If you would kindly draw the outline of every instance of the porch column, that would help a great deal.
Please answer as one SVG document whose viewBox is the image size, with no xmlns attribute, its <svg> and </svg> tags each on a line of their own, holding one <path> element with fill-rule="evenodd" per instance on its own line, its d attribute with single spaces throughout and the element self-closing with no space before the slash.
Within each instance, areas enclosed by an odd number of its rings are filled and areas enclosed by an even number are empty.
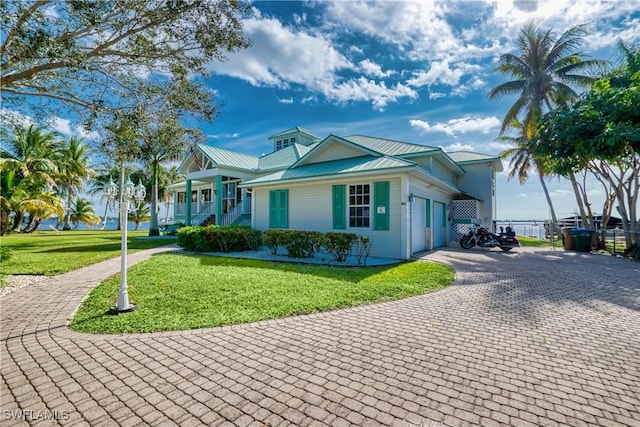
<svg viewBox="0 0 640 427">
<path fill-rule="evenodd" d="M 222 175 L 216 175 L 216 179 L 215 183 L 216 187 L 215 196 L 216 204 L 215 209 L 215 225 L 221 225 L 222 213 L 222 200 L 223 196 Z"/>
<path fill-rule="evenodd" d="M 246 214 L 248 211 L 247 189 L 245 188 L 241 188 L 242 208 L 242 214 Z"/>
<path fill-rule="evenodd" d="M 191 225 L 191 214 L 192 216 L 191 207 L 191 199 L 192 185 L 192 181 L 188 179 L 186 181 L 186 225 L 189 226 Z"/>
</svg>

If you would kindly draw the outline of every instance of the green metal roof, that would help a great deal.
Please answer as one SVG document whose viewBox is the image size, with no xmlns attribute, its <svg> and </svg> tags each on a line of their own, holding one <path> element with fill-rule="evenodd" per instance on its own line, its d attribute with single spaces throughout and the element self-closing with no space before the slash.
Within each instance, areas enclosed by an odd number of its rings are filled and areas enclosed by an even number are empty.
<svg viewBox="0 0 640 427">
<path fill-rule="evenodd" d="M 241 169 L 250 170 L 254 170 L 258 168 L 258 159 L 257 157 L 215 147 L 203 145 L 199 145 L 199 149 L 210 159 L 219 166 L 224 166 Z"/>
<path fill-rule="evenodd" d="M 436 147 L 434 147 L 417 144 L 408 143 L 399 141 L 382 138 L 372 137 L 361 135 L 353 135 L 343 138 L 349 141 L 353 142 L 364 147 L 382 154 L 392 156 L 409 154 L 435 151 L 440 150 Z"/>
<path fill-rule="evenodd" d="M 450 152 L 446 153 L 454 162 L 460 165 L 483 162 L 491 162 L 495 163 L 497 167 L 496 170 L 500 173 L 503 169 L 501 160 L 499 156 L 495 155 L 491 155 L 467 151 L 458 151 L 456 152 Z"/>
<path fill-rule="evenodd" d="M 288 135 L 294 133 L 302 133 L 307 135 L 319 141 L 322 139 L 318 137 L 308 130 L 298 126 L 295 126 L 295 127 L 285 130 L 269 137 L 269 139 L 278 138 L 278 137 Z"/>
<path fill-rule="evenodd" d="M 310 147 L 295 143 L 280 150 L 261 156 L 258 160 L 258 168 L 261 170 L 266 170 L 289 167 L 312 149 L 316 144 L 312 144 Z"/>
<path fill-rule="evenodd" d="M 345 174 L 361 172 L 378 171 L 410 167 L 415 166 L 415 163 L 401 159 L 385 156 L 378 157 L 370 156 L 363 156 L 327 162 L 316 163 L 279 171 L 268 175 L 244 182 L 242 185 L 251 185 L 267 183 L 286 180 L 291 180 Z"/>
</svg>

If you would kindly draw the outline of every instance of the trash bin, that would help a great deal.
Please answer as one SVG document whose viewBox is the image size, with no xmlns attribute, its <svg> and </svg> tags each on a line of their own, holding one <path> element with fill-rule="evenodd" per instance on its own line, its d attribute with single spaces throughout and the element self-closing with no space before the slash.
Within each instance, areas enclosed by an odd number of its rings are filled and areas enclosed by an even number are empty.
<svg viewBox="0 0 640 427">
<path fill-rule="evenodd" d="M 572 235 L 572 230 L 576 229 L 574 228 L 567 227 L 562 229 L 563 233 L 562 236 L 563 248 L 566 250 L 576 250 L 576 243 Z"/>
<path fill-rule="evenodd" d="M 593 235 L 596 231 L 592 229 L 580 228 L 575 228 L 571 230 L 571 234 L 575 242 L 575 250 L 582 252 L 590 252 L 592 248 Z"/>
</svg>

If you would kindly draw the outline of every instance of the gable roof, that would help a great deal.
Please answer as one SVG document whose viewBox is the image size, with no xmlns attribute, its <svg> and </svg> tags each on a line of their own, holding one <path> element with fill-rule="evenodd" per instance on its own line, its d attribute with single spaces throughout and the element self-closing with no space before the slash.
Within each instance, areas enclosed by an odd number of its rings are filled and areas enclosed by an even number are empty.
<svg viewBox="0 0 640 427">
<path fill-rule="evenodd" d="M 262 170 L 266 170 L 289 167 L 310 151 L 315 145 L 307 146 L 301 144 L 295 143 L 284 148 L 262 156 L 258 160 L 258 169 Z"/>
<path fill-rule="evenodd" d="M 409 168 L 415 168 L 415 163 L 405 160 L 387 156 L 360 156 L 327 162 L 315 163 L 287 169 L 279 171 L 244 182 L 240 186 L 246 186 L 264 184 L 286 180 L 294 180 L 327 176 L 331 176 L 354 173 L 363 173 L 368 172 Z"/>
<path fill-rule="evenodd" d="M 373 150 L 382 154 L 395 156 L 400 155 L 437 151 L 440 148 L 416 144 L 403 142 L 389 139 L 359 135 L 354 135 L 343 138 L 364 147 Z"/>
<path fill-rule="evenodd" d="M 321 154 L 327 146 L 333 143 L 341 144 L 362 153 L 362 155 L 356 157 L 369 156 L 378 156 L 382 154 L 377 151 L 370 149 L 347 139 L 338 136 L 333 134 L 331 134 L 317 144 L 303 157 L 291 166 L 293 168 L 299 167 L 306 164 L 316 156 Z"/>
<path fill-rule="evenodd" d="M 247 170 L 254 170 L 258 168 L 258 159 L 257 157 L 228 150 L 204 145 L 199 145 L 198 148 L 212 161 L 219 166 L 223 166 Z"/>
<path fill-rule="evenodd" d="M 295 126 L 295 127 L 282 131 L 276 134 L 269 137 L 269 139 L 272 139 L 287 135 L 294 133 L 302 133 L 307 135 L 319 141 L 322 139 L 312 133 L 308 130 L 298 126 Z"/>
<path fill-rule="evenodd" d="M 490 155 L 486 154 L 467 151 L 457 151 L 455 152 L 450 152 L 446 153 L 454 162 L 460 165 L 487 162 L 491 163 L 495 163 L 497 172 L 501 172 L 503 170 L 502 163 L 500 157 L 496 155 Z"/>
</svg>

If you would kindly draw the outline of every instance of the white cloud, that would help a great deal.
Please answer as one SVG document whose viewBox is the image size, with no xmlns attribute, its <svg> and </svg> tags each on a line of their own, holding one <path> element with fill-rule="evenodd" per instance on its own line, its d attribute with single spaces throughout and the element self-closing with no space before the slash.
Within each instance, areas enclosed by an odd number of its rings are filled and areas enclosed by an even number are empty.
<svg viewBox="0 0 640 427">
<path fill-rule="evenodd" d="M 433 100 L 436 99 L 437 99 L 448 96 L 444 93 L 440 92 L 430 92 L 429 95 L 429 99 Z"/>
<path fill-rule="evenodd" d="M 388 70 L 383 72 L 381 66 L 368 59 L 365 59 L 358 64 L 360 68 L 364 73 L 366 75 L 376 77 L 387 77 L 395 73 L 393 70 Z"/>
<path fill-rule="evenodd" d="M 286 88 L 292 83 L 304 85 L 312 90 L 320 91 L 333 85 L 336 72 L 341 69 L 350 69 L 354 66 L 334 47 L 329 39 L 321 34 L 312 34 L 302 31 L 296 31 L 284 26 L 278 20 L 270 18 L 252 18 L 244 22 L 244 32 L 254 42 L 251 48 L 229 55 L 228 62 L 210 62 L 209 69 L 214 72 L 240 78 L 256 86 L 265 85 Z"/>
<path fill-rule="evenodd" d="M 278 102 L 284 104 L 293 104 L 294 102 L 293 97 L 288 97 L 290 98 L 278 98 Z"/>
<path fill-rule="evenodd" d="M 466 151 L 474 151 L 474 146 L 467 144 L 465 144 L 458 142 L 445 146 L 441 146 L 441 147 L 445 152 Z"/>
<path fill-rule="evenodd" d="M 89 140 L 96 140 L 100 137 L 97 132 L 88 132 L 80 126 L 72 125 L 70 120 L 58 117 L 54 117 L 49 120 L 49 125 L 57 132 L 67 137 L 75 136 L 81 138 Z"/>
<path fill-rule="evenodd" d="M 390 102 L 396 102 L 399 98 L 406 97 L 413 99 L 417 98 L 417 94 L 413 89 L 399 83 L 391 87 L 387 87 L 384 82 L 378 82 L 362 77 L 356 79 L 352 79 L 338 85 L 327 92 L 327 96 L 331 99 L 343 102 L 352 101 L 368 101 L 372 102 L 374 108 L 381 110 Z"/>
<path fill-rule="evenodd" d="M 414 119 L 409 121 L 410 125 L 422 134 L 428 133 L 441 132 L 451 136 L 458 134 L 464 134 L 472 132 L 479 132 L 487 134 L 501 126 L 501 122 L 496 116 L 480 118 L 465 117 L 457 119 L 453 119 L 445 122 L 431 124 L 426 121 Z"/>
<path fill-rule="evenodd" d="M 469 93 L 477 90 L 481 89 L 487 85 L 487 83 L 478 77 L 474 76 L 467 82 L 458 86 L 454 87 L 451 93 L 452 95 L 457 96 L 463 97 Z"/>
</svg>

